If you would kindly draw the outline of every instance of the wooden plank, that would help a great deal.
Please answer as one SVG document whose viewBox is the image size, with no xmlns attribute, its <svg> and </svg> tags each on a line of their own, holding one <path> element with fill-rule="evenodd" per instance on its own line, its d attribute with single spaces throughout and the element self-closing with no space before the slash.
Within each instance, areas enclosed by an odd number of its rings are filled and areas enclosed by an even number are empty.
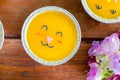
<svg viewBox="0 0 120 80">
<path fill-rule="evenodd" d="M 69 80 L 86 80 L 86 76 L 88 69 L 87 63 L 88 59 L 88 57 L 87 52 L 90 46 L 90 44 L 85 43 L 81 43 L 81 45 L 78 52 L 77 53 L 71 60 L 64 64 L 57 66 L 49 67 L 51 66 L 44 66 L 40 64 L 39 64 L 30 58 L 24 50 L 21 43 L 21 40 L 17 39 L 5 39 L 5 41 L 3 47 L 0 51 L 0 80 Z"/>
<path fill-rule="evenodd" d="M 8 37 L 17 37 L 19 38 L 21 34 L 21 29 L 24 22 L 28 15 L 35 10 L 41 7 L 46 6 L 59 6 L 66 9 L 72 13 L 77 19 L 81 26 L 82 33 L 82 37 L 85 38 L 105 38 L 103 37 L 107 36 L 120 29 L 120 23 L 114 24 L 105 24 L 98 22 L 94 20 L 90 17 L 87 14 L 84 10 L 83 8 L 80 0 L 74 0 L 76 1 L 72 0 L 0 0 L 0 21 L 1 19 L 4 25 L 5 31 L 5 36 Z"/>
</svg>

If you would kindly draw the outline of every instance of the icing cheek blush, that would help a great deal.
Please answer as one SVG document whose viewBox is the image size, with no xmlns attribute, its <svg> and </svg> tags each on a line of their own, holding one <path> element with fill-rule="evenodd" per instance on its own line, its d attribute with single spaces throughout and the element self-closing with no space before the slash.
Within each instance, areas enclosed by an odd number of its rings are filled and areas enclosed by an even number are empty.
<svg viewBox="0 0 120 80">
<path fill-rule="evenodd" d="M 120 13 L 119 15 L 120 11 L 120 6 L 119 8 L 120 4 L 120 1 L 118 0 L 82 0 L 82 3 L 84 8 L 89 15 L 95 19 L 101 22 L 106 23 L 115 23 L 120 22 Z"/>
<path fill-rule="evenodd" d="M 58 7 L 52 6 L 47 6 L 49 7 L 44 7 L 37 10 L 30 15 L 26 21 L 23 26 L 22 33 L 22 39 L 23 45 L 25 49 L 29 56 L 30 56 L 36 61 L 44 65 L 48 65 L 52 66 L 61 64 L 66 62 L 74 56 L 78 49 L 80 44 L 81 38 L 81 34 L 80 27 L 77 21 L 73 15 L 64 9 Z"/>
</svg>

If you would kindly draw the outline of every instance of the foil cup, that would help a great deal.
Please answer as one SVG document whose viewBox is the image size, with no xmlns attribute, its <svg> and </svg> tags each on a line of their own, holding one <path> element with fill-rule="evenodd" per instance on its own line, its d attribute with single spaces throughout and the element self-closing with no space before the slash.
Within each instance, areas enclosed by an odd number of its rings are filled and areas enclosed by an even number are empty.
<svg viewBox="0 0 120 80">
<path fill-rule="evenodd" d="M 71 59 L 76 53 L 78 51 L 81 41 L 81 31 L 80 26 L 77 20 L 76 19 L 71 13 L 64 9 L 56 6 L 45 6 L 47 7 L 43 7 L 36 10 L 30 14 L 24 23 L 21 34 L 22 42 L 24 48 L 28 55 L 34 60 L 39 63 L 43 65 L 52 66 L 59 65 L 64 63 Z M 26 38 L 26 31 L 31 20 L 33 18 L 37 15 L 41 13 L 46 12 L 47 11 L 58 11 L 63 13 L 67 15 L 74 23 L 76 27 L 77 35 L 77 41 L 76 45 L 74 49 L 69 55 L 68 57 L 67 55 L 67 57 L 63 59 L 58 61 L 50 62 L 46 61 L 41 58 L 37 57 L 29 48 Z"/>
<path fill-rule="evenodd" d="M 119 16 L 115 18 L 110 19 L 104 18 L 101 17 L 97 15 L 93 12 L 91 11 L 87 3 L 87 0 L 81 0 L 81 2 L 85 11 L 86 11 L 88 15 L 92 17 L 94 19 L 100 22 L 109 24 L 110 23 L 116 23 L 120 22 L 120 16 Z"/>
</svg>

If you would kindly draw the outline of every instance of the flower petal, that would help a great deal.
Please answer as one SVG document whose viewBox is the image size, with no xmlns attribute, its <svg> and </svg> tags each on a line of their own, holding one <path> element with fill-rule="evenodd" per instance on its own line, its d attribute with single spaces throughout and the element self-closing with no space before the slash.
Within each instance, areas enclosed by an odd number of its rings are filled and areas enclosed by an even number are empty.
<svg viewBox="0 0 120 80">
<path fill-rule="evenodd" d="M 90 69 L 90 70 L 88 74 L 87 80 L 101 80 L 102 79 L 101 70 L 98 65 L 97 63 L 91 63 L 90 65 L 89 63 Z"/>
<path fill-rule="evenodd" d="M 98 42 L 94 42 L 92 43 L 92 47 L 90 48 L 88 52 L 89 56 L 97 56 L 101 54 L 112 55 L 110 54 L 114 53 L 119 50 L 119 40 L 118 35 L 119 34 L 115 33 L 110 36 L 105 38 L 102 43 Z"/>
</svg>

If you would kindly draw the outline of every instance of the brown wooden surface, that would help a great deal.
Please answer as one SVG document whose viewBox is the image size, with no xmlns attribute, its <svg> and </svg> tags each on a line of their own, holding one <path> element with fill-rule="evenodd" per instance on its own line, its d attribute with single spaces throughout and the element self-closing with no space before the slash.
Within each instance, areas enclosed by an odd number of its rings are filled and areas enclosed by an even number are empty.
<svg viewBox="0 0 120 80">
<path fill-rule="evenodd" d="M 88 56 L 87 52 L 91 45 L 90 45 L 93 40 L 101 40 L 105 37 L 120 29 L 120 23 L 114 24 L 106 24 L 98 22 L 94 20 L 90 17 L 87 14 L 84 10 L 81 4 L 81 1 L 79 0 L 0 0 L 0 20 L 2 20 L 4 26 L 5 32 L 5 39 L 3 47 L 0 51 L 0 80 L 86 80 L 86 78 L 87 72 L 89 68 L 87 64 Z M 22 45 L 20 35 L 21 37 L 21 29 L 24 22 L 28 15 L 35 10 L 44 6 L 58 6 L 66 9 L 72 13 L 77 19 L 80 24 L 82 33 L 82 40 L 81 45 L 78 52 L 77 53 L 71 60 L 64 64 L 57 66 L 53 67 L 45 66 L 39 64 L 31 59 L 27 54 L 23 48 Z"/>
</svg>

